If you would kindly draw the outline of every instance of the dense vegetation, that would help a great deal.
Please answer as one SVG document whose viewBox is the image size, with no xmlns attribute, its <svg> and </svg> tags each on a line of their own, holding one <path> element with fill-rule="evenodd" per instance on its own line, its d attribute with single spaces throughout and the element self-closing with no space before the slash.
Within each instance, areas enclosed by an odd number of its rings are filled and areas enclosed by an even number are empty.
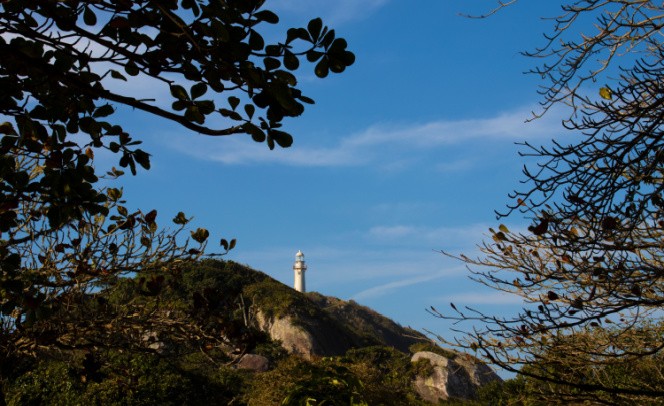
<svg viewBox="0 0 664 406">
<path fill-rule="evenodd" d="M 159 335 L 146 331 L 134 340 L 134 345 L 122 349 L 91 346 L 85 349 L 44 349 L 14 365 L 3 365 L 5 379 L 2 383 L 7 405 L 63 404 L 142 404 L 146 405 L 207 404 L 303 404 L 308 398 L 340 405 L 353 404 L 424 405 L 413 390 L 412 383 L 416 373 L 427 371 L 428 362 L 411 363 L 409 353 L 385 346 L 360 346 L 337 356 L 308 359 L 289 354 L 256 327 L 254 316 L 257 308 L 297 318 L 321 317 L 322 311 L 313 301 L 263 274 L 233 262 L 205 260 L 188 267 L 162 281 L 160 295 L 149 294 L 144 276 L 123 279 L 111 288 L 90 295 L 89 300 L 93 307 L 101 303 L 117 312 L 130 308 L 137 302 L 155 312 L 181 312 L 195 320 L 201 334 L 216 334 L 225 338 L 213 345 L 206 339 L 179 341 L 167 334 Z M 269 371 L 255 372 L 237 368 L 239 357 L 248 352 L 264 356 L 269 360 Z M 416 345 L 415 350 L 433 348 Z M 339 322 L 329 316 L 328 323 Z"/>
</svg>

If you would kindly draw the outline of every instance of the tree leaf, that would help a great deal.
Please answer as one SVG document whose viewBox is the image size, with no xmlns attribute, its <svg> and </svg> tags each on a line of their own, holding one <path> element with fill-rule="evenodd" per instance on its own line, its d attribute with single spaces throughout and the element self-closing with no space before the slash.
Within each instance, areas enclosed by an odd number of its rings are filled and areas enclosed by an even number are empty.
<svg viewBox="0 0 664 406">
<path fill-rule="evenodd" d="M 178 85 L 171 85 L 170 88 L 171 95 L 180 100 L 189 100 L 189 97 L 186 91 L 182 86 Z"/>
<path fill-rule="evenodd" d="M 229 98 L 228 96 L 228 102 L 232 109 L 233 110 L 235 110 L 239 104 L 240 103 L 240 99 L 239 98 L 234 96 L 230 96 Z"/>
<path fill-rule="evenodd" d="M 196 99 L 202 96 L 207 92 L 208 88 L 206 84 L 201 82 L 193 85 L 190 90 L 191 97 L 192 99 Z"/>
<path fill-rule="evenodd" d="M 250 134 L 253 140 L 260 143 L 264 142 L 266 139 L 266 134 L 258 127 L 252 123 L 245 123 L 243 126 L 243 130 L 249 134 Z"/>
<path fill-rule="evenodd" d="M 98 108 L 97 108 L 93 114 L 93 117 L 98 118 L 102 117 L 106 117 L 114 113 L 114 109 L 110 104 L 106 104 L 102 106 Z"/>
<path fill-rule="evenodd" d="M 203 228 L 197 228 L 196 230 L 191 232 L 191 237 L 197 242 L 202 244 L 202 243 L 206 241 L 209 236 L 209 232 L 207 229 Z"/>
<path fill-rule="evenodd" d="M 599 93 L 600 97 L 604 98 L 602 99 L 611 100 L 612 98 L 612 93 L 613 93 L 611 89 L 607 87 L 601 87 Z"/>
<path fill-rule="evenodd" d="M 246 113 L 248 118 L 250 119 L 253 117 L 255 110 L 255 106 L 251 104 L 246 104 L 244 107 Z"/>
<path fill-rule="evenodd" d="M 254 12 L 254 17 L 262 21 L 266 22 L 270 24 L 277 24 L 279 21 L 279 17 L 273 12 L 269 10 L 262 10 L 255 13 Z"/>
<path fill-rule="evenodd" d="M 97 18 L 95 14 L 89 7 L 85 7 L 84 9 L 83 18 L 84 23 L 90 26 L 94 26 L 97 22 Z"/>
<path fill-rule="evenodd" d="M 287 50 L 285 50 L 284 56 L 283 58 L 284 66 L 288 69 L 292 71 L 298 69 L 299 65 L 299 61 L 297 57 L 291 52 Z"/>
<path fill-rule="evenodd" d="M 316 66 L 314 71 L 316 75 L 320 78 L 324 78 L 328 76 L 329 70 L 329 60 L 326 58 L 324 58 L 320 60 Z"/>
<path fill-rule="evenodd" d="M 291 146 L 293 142 L 293 139 L 291 135 L 285 132 L 277 130 L 271 130 L 270 133 L 271 136 L 277 144 L 283 148 L 287 148 Z"/>
<path fill-rule="evenodd" d="M 116 70 L 110 70 L 111 77 L 117 79 L 125 81 L 127 81 L 127 78 L 119 72 Z"/>
<path fill-rule="evenodd" d="M 263 59 L 264 67 L 265 65 L 266 70 L 273 70 L 277 69 L 281 67 L 281 63 L 278 59 L 271 57 L 267 57 Z"/>
<path fill-rule="evenodd" d="M 127 74 L 131 76 L 137 76 L 139 73 L 139 69 L 135 62 L 134 63 L 132 59 L 126 63 L 124 67 Z"/>
<path fill-rule="evenodd" d="M 152 210 L 146 214 L 145 217 L 145 222 L 149 224 L 154 223 L 157 216 L 157 210 Z"/>
<path fill-rule="evenodd" d="M 137 149 L 134 153 L 134 157 L 135 161 L 145 169 L 150 169 L 150 155 L 147 153 L 139 149 Z"/>
<path fill-rule="evenodd" d="M 250 30 L 249 39 L 248 41 L 249 45 L 253 50 L 258 51 L 262 50 L 264 46 L 264 40 L 262 36 L 257 32 L 254 30 Z"/>
<path fill-rule="evenodd" d="M 122 190 L 117 188 L 111 188 L 107 189 L 107 194 L 109 198 L 113 201 L 115 201 L 119 200 L 122 196 Z"/>
<path fill-rule="evenodd" d="M 322 25 L 322 20 L 319 18 L 315 18 L 311 20 L 310 21 L 307 27 L 308 31 L 311 36 L 311 37 L 314 42 L 317 41 L 321 33 Z"/>
<path fill-rule="evenodd" d="M 182 212 L 178 212 L 178 214 L 172 219 L 173 223 L 180 225 L 184 225 L 188 223 L 189 221 L 189 219 L 187 219 L 185 214 Z"/>
</svg>

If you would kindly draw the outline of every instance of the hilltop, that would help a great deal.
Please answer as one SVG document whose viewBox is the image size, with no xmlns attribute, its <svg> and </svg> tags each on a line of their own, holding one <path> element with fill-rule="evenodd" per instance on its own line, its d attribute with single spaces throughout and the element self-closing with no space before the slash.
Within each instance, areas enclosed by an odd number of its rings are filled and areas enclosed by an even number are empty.
<svg viewBox="0 0 664 406">
<path fill-rule="evenodd" d="M 121 280 L 112 288 L 103 289 L 90 297 L 90 303 L 128 312 L 139 307 L 151 317 L 173 319 L 173 330 L 136 332 L 129 327 L 116 342 L 96 342 L 86 351 L 65 349 L 38 353 L 39 357 L 21 362 L 8 382 L 2 384 L 8 404 L 228 404 L 243 405 L 298 404 L 310 399 L 331 404 L 384 404 L 423 405 L 443 399 L 470 399 L 476 396 L 479 387 L 498 378 L 490 369 L 472 357 L 435 346 L 425 335 L 397 323 L 364 306 L 314 292 L 300 293 L 261 272 L 230 261 L 206 260 L 178 268 L 178 272 Z M 176 321 L 184 317 L 196 321 L 195 339 L 184 339 Z"/>
</svg>

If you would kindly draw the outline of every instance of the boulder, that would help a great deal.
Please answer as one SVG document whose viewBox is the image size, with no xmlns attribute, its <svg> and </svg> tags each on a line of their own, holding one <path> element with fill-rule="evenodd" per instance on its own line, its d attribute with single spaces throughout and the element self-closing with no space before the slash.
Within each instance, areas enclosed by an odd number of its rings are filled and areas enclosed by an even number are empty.
<svg viewBox="0 0 664 406">
<path fill-rule="evenodd" d="M 240 369 L 251 370 L 257 372 L 264 372 L 268 370 L 269 366 L 269 362 L 268 358 L 260 355 L 252 354 L 244 354 L 236 365 L 237 368 Z"/>
<path fill-rule="evenodd" d="M 428 360 L 432 368 L 428 374 L 417 376 L 414 383 L 415 389 L 424 400 L 434 403 L 452 398 L 463 399 L 474 399 L 480 386 L 500 378 L 493 370 L 479 360 L 466 354 L 456 354 L 451 358 L 431 352 L 425 351 L 414 354 L 410 362 L 416 362 L 422 359 Z"/>
<path fill-rule="evenodd" d="M 315 354 L 314 349 L 317 346 L 311 334 L 300 326 L 295 325 L 290 317 L 274 318 L 266 317 L 260 310 L 256 315 L 256 319 L 259 329 L 269 334 L 271 339 L 280 341 L 283 348 L 290 353 L 299 355 L 306 359 L 310 359 Z"/>
</svg>

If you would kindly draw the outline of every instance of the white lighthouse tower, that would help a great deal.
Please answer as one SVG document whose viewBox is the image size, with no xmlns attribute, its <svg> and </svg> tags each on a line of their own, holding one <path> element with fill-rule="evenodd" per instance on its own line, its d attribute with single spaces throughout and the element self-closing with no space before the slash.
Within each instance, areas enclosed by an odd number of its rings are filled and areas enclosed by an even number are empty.
<svg viewBox="0 0 664 406">
<path fill-rule="evenodd" d="M 295 257 L 295 262 L 293 266 L 294 274 L 294 290 L 301 292 L 306 292 L 305 279 L 305 272 L 307 269 L 304 259 L 304 255 L 299 249 Z"/>
</svg>

